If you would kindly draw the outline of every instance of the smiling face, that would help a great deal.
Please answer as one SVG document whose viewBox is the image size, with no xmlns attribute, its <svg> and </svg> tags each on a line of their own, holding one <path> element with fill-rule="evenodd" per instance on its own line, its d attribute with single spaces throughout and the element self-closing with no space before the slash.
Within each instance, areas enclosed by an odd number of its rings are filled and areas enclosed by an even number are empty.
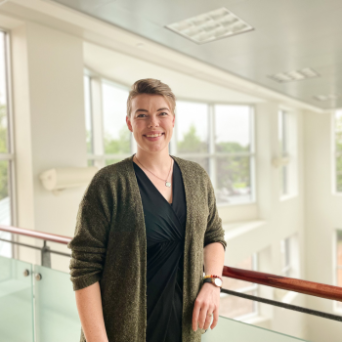
<svg viewBox="0 0 342 342">
<path fill-rule="evenodd" d="M 138 146 L 138 149 L 141 149 L 148 153 L 159 152 L 166 150 L 168 151 L 168 145 L 172 136 L 175 119 L 175 117 L 172 113 L 169 105 L 165 98 L 161 95 L 149 94 L 141 94 L 132 99 L 132 109 L 130 118 L 126 117 L 126 122 L 128 127 L 133 134 Z"/>
</svg>

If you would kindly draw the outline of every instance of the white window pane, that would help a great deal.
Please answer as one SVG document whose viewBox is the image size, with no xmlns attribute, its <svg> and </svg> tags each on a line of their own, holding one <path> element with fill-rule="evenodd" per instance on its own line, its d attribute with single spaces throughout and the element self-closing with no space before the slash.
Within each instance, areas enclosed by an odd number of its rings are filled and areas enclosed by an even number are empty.
<svg viewBox="0 0 342 342">
<path fill-rule="evenodd" d="M 208 108 L 207 104 L 189 102 L 177 101 L 176 110 L 176 125 L 177 153 L 204 153 L 208 152 Z"/>
<path fill-rule="evenodd" d="M 6 82 L 6 70 L 5 47 L 5 34 L 0 31 L 0 153 L 8 153 L 7 140 L 7 133 L 8 135 L 7 126 L 7 94 L 6 87 L 7 89 Z"/>
<path fill-rule="evenodd" d="M 104 137 L 104 146 L 105 154 L 131 153 L 131 134 L 126 123 L 126 109 L 127 105 L 128 91 L 123 89 L 117 88 L 106 83 L 102 83 L 103 105 Z"/>
<path fill-rule="evenodd" d="M 216 200 L 220 203 L 228 203 L 232 204 L 239 203 L 244 203 L 252 201 L 251 172 L 251 168 L 250 164 L 251 160 L 250 156 L 244 157 L 235 157 L 220 157 L 216 158 L 216 172 L 217 176 L 216 185 Z"/>
<path fill-rule="evenodd" d="M 86 136 L 87 152 L 89 153 L 93 153 L 93 132 L 92 123 L 91 108 L 90 81 L 90 77 L 88 76 L 84 76 L 84 90 L 85 110 L 85 114 L 86 132 Z"/>
<path fill-rule="evenodd" d="M 246 106 L 237 106 L 215 105 L 215 147 L 217 152 L 249 152 L 251 145 L 250 127 L 251 123 L 250 116 L 250 107 Z"/>
<path fill-rule="evenodd" d="M 336 143 L 336 151 L 341 151 L 342 153 L 342 111 L 337 111 L 335 115 L 335 125 Z"/>
</svg>

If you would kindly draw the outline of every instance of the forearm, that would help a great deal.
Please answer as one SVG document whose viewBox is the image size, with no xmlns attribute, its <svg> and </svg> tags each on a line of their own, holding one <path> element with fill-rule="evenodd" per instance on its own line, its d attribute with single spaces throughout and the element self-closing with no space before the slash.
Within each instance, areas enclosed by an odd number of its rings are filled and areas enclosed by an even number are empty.
<svg viewBox="0 0 342 342">
<path fill-rule="evenodd" d="M 204 271 L 206 275 L 211 275 L 209 274 L 217 275 L 221 277 L 222 277 L 223 267 L 224 266 L 225 252 L 223 246 L 220 242 L 216 242 L 214 243 L 208 244 L 204 249 Z"/>
<path fill-rule="evenodd" d="M 100 287 L 99 282 L 98 282 L 79 290 L 75 291 L 76 302 L 79 315 L 81 322 L 82 328 L 87 342 L 108 342 L 108 339 L 103 316 L 102 301 Z"/>
</svg>

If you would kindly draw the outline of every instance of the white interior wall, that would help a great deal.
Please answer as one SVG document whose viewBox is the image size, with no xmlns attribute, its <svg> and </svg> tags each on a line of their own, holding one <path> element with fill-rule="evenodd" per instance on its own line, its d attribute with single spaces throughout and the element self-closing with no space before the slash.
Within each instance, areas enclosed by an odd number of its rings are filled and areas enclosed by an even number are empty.
<svg viewBox="0 0 342 342">
<path fill-rule="evenodd" d="M 305 165 L 305 180 L 306 194 L 305 209 L 306 223 L 305 227 L 306 231 L 306 237 L 305 241 L 306 245 L 306 279 L 315 282 L 329 284 L 334 284 L 334 265 L 335 259 L 333 241 L 334 233 L 336 228 L 342 228 L 342 217 L 341 213 L 342 203 L 342 197 L 337 195 L 332 195 L 333 179 L 333 166 L 332 139 L 333 135 L 332 128 L 332 117 L 328 114 L 318 114 L 310 112 L 305 112 L 304 141 L 305 151 L 304 155 Z M 314 317 L 308 317 L 309 334 L 308 337 L 310 341 L 324 341 L 335 342 L 340 341 L 342 333 L 342 328 L 341 323 Z M 307 303 L 310 308 L 326 312 L 333 313 L 333 301 L 318 298 L 310 296 Z"/>
<path fill-rule="evenodd" d="M 49 168 L 57 166 L 86 166 L 85 131 L 83 101 L 83 39 L 58 30 L 27 21 L 25 24 L 12 30 L 12 41 L 14 108 L 18 195 L 18 226 L 69 236 L 73 235 L 77 206 L 85 189 L 79 188 L 68 190 L 56 197 L 43 189 L 38 179 L 39 173 Z M 246 221 L 258 221 L 253 227 L 242 234 L 247 223 L 227 226 L 227 231 L 240 230 L 238 234 L 232 234 L 229 240 L 225 264 L 232 265 L 254 252 L 261 252 L 260 271 L 271 273 L 280 273 L 280 240 L 295 233 L 299 235 L 301 268 L 300 277 L 319 282 L 332 283 L 332 253 L 316 254 L 318 250 L 331 251 L 333 229 L 342 225 L 338 214 L 342 199 L 331 195 L 330 119 L 325 115 L 308 112 L 303 115 L 297 111 L 298 125 L 298 157 L 299 191 L 297 197 L 281 202 L 279 198 L 279 171 L 271 167 L 271 158 L 278 154 L 277 125 L 279 102 L 270 102 L 256 105 L 257 206 L 239 206 L 233 211 L 225 206 L 218 209 L 225 223 L 239 221 L 244 217 Z M 305 322 L 292 313 L 274 309 L 273 314 L 276 319 L 267 323 L 270 328 L 281 329 L 280 323 L 286 322 L 286 333 L 305 337 Z M 335 341 L 340 331 L 337 325 L 322 319 L 309 319 L 309 339 L 316 341 Z M 53 267 L 67 272 L 68 259 L 61 257 L 53 257 Z M 331 302 L 322 303 L 311 299 L 308 304 L 326 311 L 331 310 Z M 267 317 L 272 317 L 272 310 L 264 308 L 260 311 Z M 20 258 L 29 258 L 30 253 L 21 248 Z M 304 222 L 306 226 L 306 235 L 304 239 Z M 296 304 L 306 304 L 297 299 Z M 59 245 L 50 244 L 55 250 Z M 305 160 L 305 179 L 303 164 Z M 247 208 L 249 214 L 244 216 Z"/>
<path fill-rule="evenodd" d="M 81 188 L 76 188 L 65 191 L 56 196 L 43 188 L 39 178 L 41 172 L 56 167 L 86 166 L 85 126 L 83 84 L 83 53 L 82 40 L 71 35 L 30 22 L 26 22 L 24 26 L 14 29 L 11 33 L 12 38 L 13 74 L 14 124 L 17 170 L 17 197 L 18 201 L 17 222 L 20 227 L 69 236 L 73 235 L 76 213 L 80 199 L 85 189 Z M 20 247 L 16 257 L 31 261 L 33 253 L 28 248 Z M 60 260 L 52 266 L 68 270 L 68 259 L 53 255 L 53 260 Z M 63 251 L 70 252 L 64 245 L 50 244 L 51 248 Z M 40 264 L 40 255 L 37 251 L 35 262 Z M 42 246 L 42 241 L 35 240 L 37 245 Z M 21 241 L 32 240 L 28 238 L 20 238 Z"/>
</svg>

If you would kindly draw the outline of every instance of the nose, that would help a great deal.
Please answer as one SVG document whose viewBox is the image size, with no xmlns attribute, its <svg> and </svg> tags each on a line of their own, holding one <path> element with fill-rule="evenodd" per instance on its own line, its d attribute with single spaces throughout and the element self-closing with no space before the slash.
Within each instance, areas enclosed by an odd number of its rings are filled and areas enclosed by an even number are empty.
<svg viewBox="0 0 342 342">
<path fill-rule="evenodd" d="M 148 127 L 160 126 L 159 125 L 159 121 L 157 116 L 152 115 L 150 118 L 148 125 Z"/>
</svg>

